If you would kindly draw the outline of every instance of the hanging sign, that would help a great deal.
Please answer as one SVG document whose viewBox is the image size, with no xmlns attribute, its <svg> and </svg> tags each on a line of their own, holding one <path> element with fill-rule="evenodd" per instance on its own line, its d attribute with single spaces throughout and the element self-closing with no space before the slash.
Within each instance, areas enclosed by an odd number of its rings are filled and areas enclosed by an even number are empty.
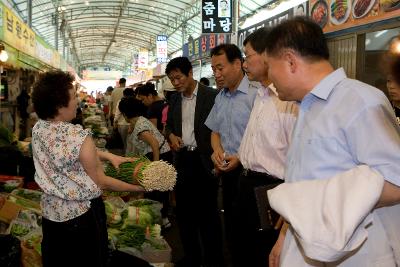
<svg viewBox="0 0 400 267">
<path fill-rule="evenodd" d="M 163 63 L 167 62 L 167 58 L 168 58 L 167 54 L 167 50 L 168 38 L 166 35 L 157 35 L 156 43 L 157 55 L 157 63 Z"/>
<path fill-rule="evenodd" d="M 230 34 L 204 34 L 199 37 L 186 43 L 182 48 L 184 57 L 188 57 L 191 61 L 195 60 L 209 57 L 211 50 L 218 45 L 225 43 L 230 43 Z"/>
<path fill-rule="evenodd" d="M 211 0 L 213 1 L 202 0 L 202 33 L 232 33 L 232 23 L 233 5 L 232 0 Z"/>
<path fill-rule="evenodd" d="M 3 14 L 2 15 L 3 19 L 2 23 L 3 27 L 3 35 L 4 41 L 12 46 L 25 53 L 32 56 L 35 56 L 35 33 L 31 30 L 27 24 L 26 24 L 14 14 L 11 10 L 4 6 L 2 6 L 2 10 Z"/>
<path fill-rule="evenodd" d="M 138 67 L 139 69 L 143 69 L 148 67 L 148 50 L 143 48 L 142 47 L 139 51 L 138 63 Z"/>
</svg>

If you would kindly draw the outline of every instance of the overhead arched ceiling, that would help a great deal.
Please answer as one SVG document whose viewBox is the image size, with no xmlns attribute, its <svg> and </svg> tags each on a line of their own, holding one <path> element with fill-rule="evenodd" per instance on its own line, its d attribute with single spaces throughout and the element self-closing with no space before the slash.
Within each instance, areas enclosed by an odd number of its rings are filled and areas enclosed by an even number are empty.
<svg viewBox="0 0 400 267">
<path fill-rule="evenodd" d="M 201 34 L 201 0 L 82 0 L 31 0 L 32 6 L 32 29 L 38 34 L 50 45 L 57 49 L 62 56 L 79 68 L 84 67 L 110 67 L 114 69 L 126 70 L 132 63 L 134 55 L 138 53 L 140 48 L 146 48 L 152 53 L 155 49 L 156 34 L 168 34 L 168 52 L 171 53 L 179 50 L 186 41 L 189 36 L 196 37 Z M 272 0 L 240 0 L 240 17 L 245 18 L 259 8 L 267 5 Z M 9 4 L 20 16 L 24 21 L 28 21 L 28 0 L 7 0 Z"/>
</svg>

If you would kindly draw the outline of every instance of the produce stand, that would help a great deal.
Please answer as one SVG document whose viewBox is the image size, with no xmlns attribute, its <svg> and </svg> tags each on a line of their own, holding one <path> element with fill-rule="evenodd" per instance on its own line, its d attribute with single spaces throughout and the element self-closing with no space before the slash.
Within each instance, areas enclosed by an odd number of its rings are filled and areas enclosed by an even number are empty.
<svg viewBox="0 0 400 267">
<path fill-rule="evenodd" d="M 92 104 L 88 103 L 86 109 L 85 107 L 82 113 L 83 121 L 83 128 L 92 130 L 92 136 L 94 140 L 96 146 L 101 149 L 104 149 L 106 145 L 106 140 L 109 135 L 109 130 L 107 127 L 107 123 L 103 112 L 97 104 Z"/>
<path fill-rule="evenodd" d="M 6 241 L 9 237 L 20 241 L 20 261 L 22 266 L 38 267 L 42 266 L 41 257 L 41 241 L 42 237 L 40 200 L 42 193 L 38 190 L 32 190 L 25 188 L 27 179 L 33 181 L 34 168 L 31 153 L 30 142 L 19 142 L 12 133 L 0 127 L 0 170 L 5 173 L 0 173 L 0 234 Z M 123 192 L 104 192 L 103 198 L 105 202 L 107 218 L 107 225 L 109 237 L 109 246 L 112 250 L 131 255 L 150 263 L 154 266 L 165 267 L 171 267 L 171 248 L 161 234 L 161 225 L 162 221 L 160 212 L 162 204 L 152 200 L 140 199 L 143 194 Z M 91 129 L 94 142 L 98 148 L 105 149 L 109 133 L 104 115 L 100 108 L 96 105 L 88 104 L 83 113 L 83 128 Z M 176 178 L 176 173 L 174 168 L 163 162 L 153 163 L 145 159 L 141 159 L 139 177 L 149 177 L 154 176 L 154 172 L 162 171 L 164 176 L 168 174 Z M 161 165 L 163 169 L 156 167 Z"/>
<path fill-rule="evenodd" d="M 160 211 L 162 204 L 153 200 L 129 198 L 125 200 L 119 197 L 113 196 L 104 196 L 107 218 L 107 225 L 109 236 L 109 247 L 113 250 L 118 250 L 142 259 L 150 263 L 155 266 L 173 266 L 167 263 L 171 261 L 171 249 L 169 245 L 161 235 L 161 215 Z M 17 238 L 20 242 L 21 250 L 21 266 L 29 266 L 38 267 L 42 266 L 41 259 L 41 251 L 40 246 L 42 237 L 41 226 L 41 221 L 40 198 L 42 193 L 37 190 L 31 190 L 23 188 L 17 188 L 8 193 L 4 192 L 0 193 L 0 224 L 3 230 L 0 234 Z"/>
</svg>

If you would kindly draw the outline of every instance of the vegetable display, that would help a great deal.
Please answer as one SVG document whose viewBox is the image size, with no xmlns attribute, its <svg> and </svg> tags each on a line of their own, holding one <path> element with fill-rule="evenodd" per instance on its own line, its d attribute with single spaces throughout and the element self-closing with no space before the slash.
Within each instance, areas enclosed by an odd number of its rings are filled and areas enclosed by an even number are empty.
<svg viewBox="0 0 400 267">
<path fill-rule="evenodd" d="M 155 190 L 162 191 L 169 191 L 173 189 L 176 182 L 176 178 L 177 174 L 175 168 L 170 164 L 162 160 L 158 161 L 151 161 L 145 157 L 141 157 L 133 162 L 125 162 L 120 165 L 118 170 L 113 167 L 111 163 L 107 164 L 105 170 L 105 174 L 112 177 L 116 178 L 129 183 L 141 185 L 147 191 L 151 191 Z"/>
<path fill-rule="evenodd" d="M 142 251 L 144 247 L 151 247 L 155 249 L 165 249 L 165 242 L 161 235 L 161 226 L 157 223 L 161 222 L 161 211 L 162 204 L 156 201 L 145 199 L 135 200 L 124 203 L 119 197 L 110 197 L 104 201 L 106 210 L 108 229 L 108 238 L 112 246 L 117 249 L 126 248 L 134 248 L 139 251 Z"/>
<path fill-rule="evenodd" d="M 17 140 L 13 134 L 12 132 L 2 125 L 0 125 L 0 147 L 11 145 Z"/>
</svg>

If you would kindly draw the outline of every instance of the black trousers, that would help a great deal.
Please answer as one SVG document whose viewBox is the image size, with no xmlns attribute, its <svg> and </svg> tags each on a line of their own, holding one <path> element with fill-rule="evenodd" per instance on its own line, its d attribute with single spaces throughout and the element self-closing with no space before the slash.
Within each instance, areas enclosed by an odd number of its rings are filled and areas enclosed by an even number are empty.
<svg viewBox="0 0 400 267">
<path fill-rule="evenodd" d="M 229 249 L 232 250 L 232 238 L 236 235 L 233 228 L 233 222 L 235 218 L 233 217 L 234 207 L 234 202 L 237 197 L 238 193 L 238 186 L 239 177 L 242 171 L 242 166 L 240 165 L 239 167 L 231 171 L 226 173 L 222 173 L 220 176 L 222 189 L 222 202 L 224 213 L 223 212 L 224 227 L 227 244 Z M 233 253 L 233 251 L 230 252 Z"/>
<path fill-rule="evenodd" d="M 104 205 L 101 197 L 91 200 L 91 207 L 87 212 L 80 216 L 65 222 L 57 222 L 51 221 L 43 217 L 42 222 L 43 239 L 42 242 L 42 259 L 44 267 L 50 267 L 59 266 L 64 267 L 77 266 L 88 267 L 86 266 L 101 267 L 106 266 L 108 254 L 108 242 L 106 224 L 106 217 Z"/>
<path fill-rule="evenodd" d="M 249 266 L 256 267 L 261 266 L 263 267 L 268 266 L 268 256 L 279 235 L 279 230 L 260 230 L 260 222 L 255 195 L 254 188 L 260 186 L 275 182 L 278 178 L 266 174 L 254 172 L 247 172 L 243 171 L 239 177 L 239 189 L 237 197 L 234 204 L 234 220 L 233 229 L 235 233 L 233 243 L 233 265 L 236 267 L 245 267 Z"/>
<path fill-rule="evenodd" d="M 205 168 L 202 162 L 200 155 L 197 151 L 182 151 L 176 153 L 176 166 L 178 174 L 176 188 L 176 211 L 178 226 L 185 256 L 184 261 L 184 266 L 192 267 L 201 266 L 222 266 L 223 259 L 222 252 L 222 238 L 220 221 L 218 213 L 217 197 L 218 187 L 218 182 L 216 177 L 212 176 L 210 171 Z"/>
</svg>

